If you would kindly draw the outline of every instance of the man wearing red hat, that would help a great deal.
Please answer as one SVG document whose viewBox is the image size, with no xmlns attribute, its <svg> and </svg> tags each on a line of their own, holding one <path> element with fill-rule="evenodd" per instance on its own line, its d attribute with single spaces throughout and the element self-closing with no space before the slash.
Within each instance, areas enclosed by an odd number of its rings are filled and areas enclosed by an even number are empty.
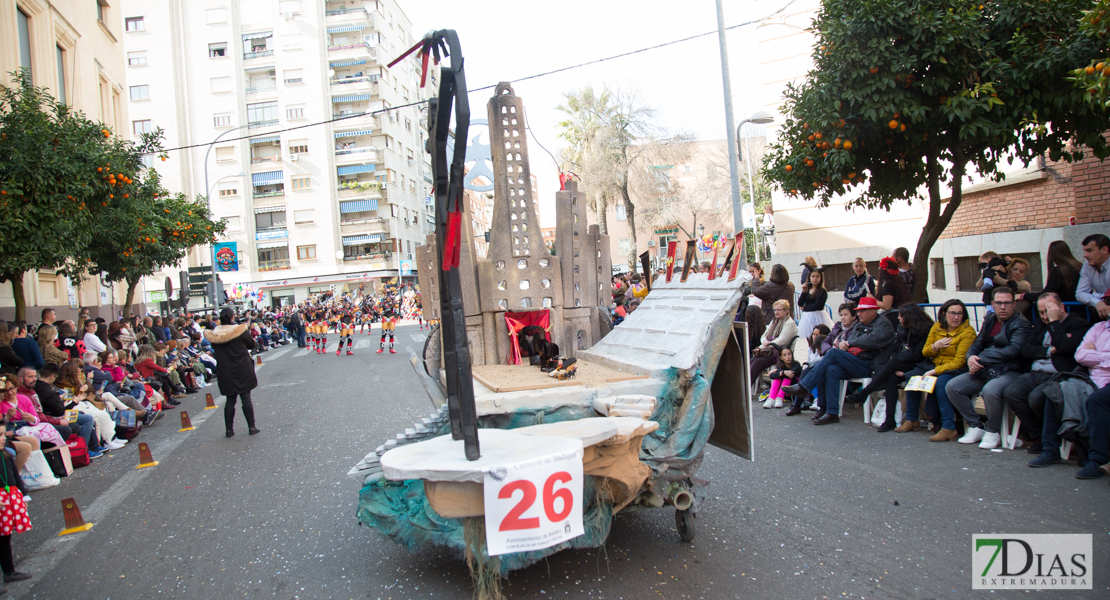
<svg viewBox="0 0 1110 600">
<path fill-rule="evenodd" d="M 879 308 L 874 297 L 866 296 L 861 298 L 856 310 L 858 321 L 848 339 L 829 351 L 816 366 L 805 375 L 799 384 L 784 387 L 785 394 L 802 396 L 810 390 L 816 390 L 816 394 L 823 399 L 825 408 L 813 419 L 816 426 L 839 422 L 839 386 L 841 381 L 868 376 L 889 357 L 896 345 L 896 336 L 890 319 L 877 319 Z"/>
</svg>

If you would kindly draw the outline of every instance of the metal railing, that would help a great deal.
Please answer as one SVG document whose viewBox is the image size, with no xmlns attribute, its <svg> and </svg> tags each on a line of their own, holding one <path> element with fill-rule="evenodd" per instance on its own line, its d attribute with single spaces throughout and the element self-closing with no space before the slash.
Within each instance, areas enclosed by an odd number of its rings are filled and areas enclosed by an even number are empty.
<svg viewBox="0 0 1110 600">
<path fill-rule="evenodd" d="M 247 94 L 251 94 L 263 92 L 276 91 L 277 87 L 276 82 L 272 85 L 266 86 L 261 86 L 246 88 L 245 93 Z"/>
<path fill-rule="evenodd" d="M 284 189 L 272 191 L 264 192 L 254 192 L 252 197 L 255 199 L 282 196 L 284 196 Z"/>
<path fill-rule="evenodd" d="M 385 251 L 379 253 L 356 255 L 345 255 L 343 259 L 344 261 L 365 260 L 384 258 L 388 259 L 392 257 L 392 251 Z"/>
<path fill-rule="evenodd" d="M 243 59 L 246 60 L 273 55 L 275 50 L 269 49 L 264 49 L 266 50 L 261 50 L 249 52 L 244 52 Z"/>
<path fill-rule="evenodd" d="M 991 305 L 983 303 L 963 303 L 969 313 L 968 318 L 974 329 L 978 331 L 987 314 L 992 311 Z M 1079 302 L 1063 302 L 1065 309 L 1068 313 L 1077 313 L 1090 322 L 1095 322 L 1098 318 L 1097 312 L 1092 313 L 1091 307 Z M 938 312 L 943 303 L 923 303 L 918 305 L 931 315 L 934 321 L 938 321 Z M 794 320 L 800 320 L 802 313 L 799 306 L 798 299 L 801 293 L 795 292 L 794 297 Z M 833 312 L 832 307 L 826 304 L 824 310 L 835 320 L 836 316 Z M 1039 317 L 1034 309 L 1032 323 L 1036 323 Z"/>
<path fill-rule="evenodd" d="M 328 46 L 328 51 L 333 51 L 337 50 L 350 49 L 361 47 L 365 47 L 368 51 L 371 47 L 369 43 L 363 42 L 352 43 L 332 46 Z"/>
<path fill-rule="evenodd" d="M 261 121 L 252 122 L 248 123 L 248 128 L 252 129 L 271 126 L 277 125 L 279 121 L 276 119 L 271 120 Z"/>
<path fill-rule="evenodd" d="M 291 267 L 289 258 L 284 260 L 262 261 L 258 262 L 258 271 L 269 271 L 290 269 Z"/>
<path fill-rule="evenodd" d="M 269 162 L 281 162 L 281 155 L 274 155 L 274 156 L 255 158 L 251 158 L 251 164 L 257 164 Z"/>
<path fill-rule="evenodd" d="M 358 7 L 360 8 L 345 8 L 341 9 L 327 10 L 325 14 L 327 16 L 336 16 L 353 13 L 360 12 L 364 13 L 369 18 L 369 12 L 364 8 Z"/>
<path fill-rule="evenodd" d="M 377 79 L 366 76 L 354 76 L 350 77 L 345 77 L 330 79 L 329 83 L 333 85 L 338 85 L 363 82 L 377 83 Z"/>
<path fill-rule="evenodd" d="M 356 154 L 364 153 L 369 152 L 373 152 L 376 150 L 371 147 L 353 147 L 355 148 L 337 149 L 335 151 L 335 155 L 338 156 Z"/>
</svg>

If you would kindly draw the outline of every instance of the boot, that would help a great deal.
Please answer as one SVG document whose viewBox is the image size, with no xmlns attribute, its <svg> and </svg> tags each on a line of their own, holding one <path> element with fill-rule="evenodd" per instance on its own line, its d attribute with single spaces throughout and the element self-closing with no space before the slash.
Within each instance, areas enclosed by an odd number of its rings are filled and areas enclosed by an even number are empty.
<svg viewBox="0 0 1110 600">
<path fill-rule="evenodd" d="M 920 430 L 920 421 L 913 421 L 905 420 L 903 424 L 895 429 L 895 431 L 900 433 L 909 432 Z"/>
<path fill-rule="evenodd" d="M 253 405 L 250 399 L 244 399 L 242 405 L 243 413 L 248 425 L 248 431 L 249 435 L 254 435 L 261 432 L 255 425 Z"/>
<path fill-rule="evenodd" d="M 226 437 L 230 438 L 230 437 L 234 436 L 234 421 L 235 411 L 234 402 L 229 401 L 224 404 L 224 414 L 226 433 Z"/>
<path fill-rule="evenodd" d="M 958 432 L 952 429 L 942 429 L 928 439 L 932 442 L 944 442 L 956 440 L 960 437 Z"/>
<path fill-rule="evenodd" d="M 895 429 L 895 423 L 891 420 L 886 420 L 877 430 L 878 433 L 888 432 Z"/>
</svg>

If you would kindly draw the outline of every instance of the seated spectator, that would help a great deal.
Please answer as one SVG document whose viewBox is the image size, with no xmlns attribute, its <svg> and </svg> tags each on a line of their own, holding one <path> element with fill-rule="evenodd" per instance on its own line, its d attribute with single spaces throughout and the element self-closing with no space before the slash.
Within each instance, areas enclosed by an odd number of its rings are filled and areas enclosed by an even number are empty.
<svg viewBox="0 0 1110 600">
<path fill-rule="evenodd" d="M 1022 374 L 1006 387 L 1003 394 L 1004 400 L 1013 412 L 1021 421 L 1031 444 L 1026 451 L 1032 454 L 1041 454 L 1040 436 L 1043 425 L 1043 416 L 1045 401 L 1045 388 L 1055 374 L 1074 372 L 1078 367 L 1075 355 L 1084 336 L 1091 326 L 1089 322 L 1074 313 L 1067 313 L 1058 294 L 1052 292 L 1041 293 L 1037 303 L 1039 318 L 1033 327 L 1032 333 L 1022 347 L 1023 358 L 1032 361 L 1030 372 Z"/>
<path fill-rule="evenodd" d="M 43 324 L 39 326 L 36 335 L 38 344 L 45 363 L 52 363 L 60 366 L 70 359 L 68 354 L 58 349 L 56 345 L 57 337 L 57 329 L 52 325 Z"/>
<path fill-rule="evenodd" d="M 817 325 L 821 324 L 827 327 L 832 325 L 832 319 L 826 311 L 826 305 L 828 298 L 828 293 L 825 288 L 822 271 L 816 269 L 810 272 L 809 280 L 804 283 L 798 299 L 798 305 L 802 311 L 802 315 L 799 321 L 799 330 L 809 335 Z"/>
<path fill-rule="evenodd" d="M 134 397 L 126 394 L 116 395 L 106 390 L 107 384 L 113 380 L 109 374 L 100 369 L 101 364 L 99 355 L 88 351 L 83 358 L 84 365 L 82 369 L 86 383 L 91 386 L 91 390 L 99 396 L 106 405 L 114 410 L 130 409 L 135 411 L 137 419 L 142 419 L 146 426 L 153 424 L 154 420 L 160 416 L 160 411 L 154 406 L 150 410 Z"/>
<path fill-rule="evenodd" d="M 74 325 L 69 321 L 64 321 L 58 324 L 58 338 L 54 344 L 62 351 L 67 354 L 67 360 L 77 359 L 81 359 L 85 352 L 85 346 L 83 340 L 78 337 Z"/>
<path fill-rule="evenodd" d="M 750 384 L 753 385 L 762 374 L 763 370 L 776 363 L 782 349 L 791 347 L 798 334 L 797 326 L 790 314 L 789 305 L 785 300 L 776 300 L 772 308 L 774 317 L 769 322 L 761 339 L 760 345 L 752 350 L 752 357 L 750 363 Z"/>
<path fill-rule="evenodd" d="M 928 368 L 920 368 L 919 364 L 925 359 L 922 352 L 934 324 L 932 320 L 918 304 L 908 303 L 898 308 L 899 324 L 896 331 L 897 351 L 872 377 L 870 382 L 859 390 L 846 397 L 847 401 L 861 405 L 871 393 L 880 389 L 884 390 L 886 414 L 884 423 L 876 430 L 881 433 L 893 430 L 898 426 L 895 419 L 900 384 L 908 378 L 925 372 Z"/>
<path fill-rule="evenodd" d="M 36 369 L 40 369 L 45 363 L 40 349 L 36 341 L 30 338 L 25 321 L 18 321 L 9 324 L 12 350 L 23 361 L 25 366 L 30 366 Z"/>
<path fill-rule="evenodd" d="M 1016 300 L 1016 313 L 1030 317 L 1029 311 L 1030 304 L 1022 300 L 1025 294 L 1031 293 L 1031 284 L 1025 278 L 1030 266 L 1029 262 L 1021 258 L 1015 258 L 1010 260 L 1007 272 L 1008 274 L 1007 285 L 1016 292 L 1015 296 Z"/>
<path fill-rule="evenodd" d="M 782 408 L 785 395 L 781 387 L 796 383 L 801 371 L 801 365 L 794 360 L 792 348 L 786 347 L 780 351 L 778 360 L 768 373 L 771 380 L 771 388 L 767 399 L 763 405 L 764 409 L 777 408 Z M 797 410 L 793 407 L 785 414 L 792 416 L 801 412 L 800 406 Z"/>
<path fill-rule="evenodd" d="M 967 372 L 966 363 L 967 352 L 976 339 L 976 333 L 969 323 L 969 315 L 966 307 L 961 301 L 953 299 L 945 302 L 938 311 L 939 320 L 933 324 L 922 350 L 926 363 L 906 374 L 906 378 L 918 375 L 936 378 L 933 392 L 928 395 L 927 408 L 932 407 L 928 412 L 935 416 L 939 415 L 940 423 L 934 428 L 935 434 L 928 439 L 933 442 L 942 442 L 954 440 L 959 437 L 956 430 L 955 411 L 947 395 L 946 386 L 954 377 Z M 904 422 L 895 431 L 901 433 L 920 430 L 919 414 L 922 392 L 905 391 L 906 406 Z"/>
<path fill-rule="evenodd" d="M 857 303 L 863 296 L 868 295 L 874 297 L 876 294 L 876 284 L 874 278 L 866 271 L 866 263 L 862 257 L 856 257 L 852 265 L 854 275 L 848 279 L 844 291 L 844 300 L 847 302 Z"/>
<path fill-rule="evenodd" d="M 34 411 L 39 422 L 51 425 L 63 440 L 68 439 L 73 432 L 66 419 L 50 417 L 43 413 L 36 389 L 37 379 L 37 372 L 32 367 L 26 366 L 20 369 L 17 375 L 19 382 L 17 394 L 29 398 L 34 408 Z"/>
<path fill-rule="evenodd" d="M 17 355 L 11 345 L 11 341 L 8 324 L 0 320 L 0 374 L 5 373 L 15 374 L 24 364 L 24 360 Z"/>
<path fill-rule="evenodd" d="M 1055 293 L 1065 302 L 1076 302 L 1075 295 L 1082 265 L 1072 254 L 1066 242 L 1059 240 L 1050 242 L 1047 253 L 1047 260 L 1048 276 L 1043 291 L 1038 293 L 1030 292 L 1021 295 L 1021 300 L 1035 306 L 1040 293 L 1050 292 Z"/>
<path fill-rule="evenodd" d="M 891 323 L 892 329 L 896 326 L 897 316 L 896 310 L 903 305 L 912 301 L 911 295 L 898 267 L 897 261 L 892 257 L 888 257 L 881 260 L 878 284 L 878 292 L 875 297 L 877 305 Z"/>
<path fill-rule="evenodd" d="M 958 439 L 958 443 L 969 444 L 979 442 L 979 448 L 992 449 L 999 447 L 1001 440 L 1000 430 L 1005 400 L 1003 396 L 1006 387 L 1019 377 L 1022 366 L 1022 347 L 1033 331 L 1028 321 L 1014 310 L 1014 290 L 1003 285 L 993 287 L 991 304 L 993 311 L 987 313 L 976 339 L 968 351 L 967 360 L 969 372 L 953 378 L 946 386 L 947 395 L 955 408 L 962 416 L 968 428 L 964 436 Z M 987 414 L 986 421 L 975 411 L 973 397 L 980 392 L 983 397 Z"/>
<path fill-rule="evenodd" d="M 1085 462 L 1080 451 L 1080 469 L 1074 476 L 1080 479 L 1094 479 L 1110 473 L 1110 424 L 1110 321 L 1102 321 L 1092 326 L 1084 337 L 1075 355 L 1076 362 L 1089 369 L 1090 380 L 1098 389 L 1089 395 L 1085 402 L 1088 435 Z M 1061 462 L 1059 428 L 1063 417 L 1053 402 L 1046 402 L 1044 409 L 1044 424 L 1041 433 L 1041 454 L 1029 463 L 1029 467 L 1042 467 Z"/>
<path fill-rule="evenodd" d="M 32 378 L 30 373 L 21 373 L 21 384 L 35 392 L 30 396 L 39 414 L 40 421 L 67 426 L 85 440 L 90 452 L 95 451 L 98 457 L 101 452 L 122 447 L 122 443 L 116 443 L 115 447 L 101 446 L 100 441 L 95 435 L 95 421 L 89 414 L 78 413 L 75 422 L 71 423 L 66 418 L 65 402 L 61 397 L 60 390 L 53 385 L 59 371 L 56 365 L 47 365 Z"/>
<path fill-rule="evenodd" d="M 72 395 L 72 406 L 82 414 L 87 414 L 93 417 L 98 442 L 99 446 L 110 446 L 116 441 L 115 432 L 115 423 L 103 400 L 98 398 L 86 383 L 80 365 L 81 361 L 69 361 L 61 365 L 56 380 L 52 383 Z M 120 443 L 126 444 L 129 440 L 119 440 Z"/>
<path fill-rule="evenodd" d="M 1083 239 L 1083 254 L 1086 262 L 1082 267 L 1076 293 L 1076 300 L 1096 310 L 1099 318 L 1104 319 L 1110 317 L 1110 305 L 1105 297 L 1110 289 L 1110 264 L 1106 264 L 1110 256 L 1110 238 L 1103 234 L 1092 234 Z"/>
<path fill-rule="evenodd" d="M 32 444 L 34 451 L 42 447 L 28 440 L 32 438 L 42 443 L 46 443 L 50 447 L 64 445 L 65 441 L 51 424 L 40 422 L 34 404 L 28 396 L 18 392 L 20 384 L 16 375 L 10 374 L 2 374 L 3 379 L 6 385 L 6 393 L 0 400 L 0 413 L 16 433 L 17 437 Z"/>
<path fill-rule="evenodd" d="M 779 263 L 772 266 L 770 279 L 766 282 L 752 281 L 752 295 L 760 300 L 764 315 L 764 321 L 769 323 L 776 318 L 773 307 L 776 301 L 781 300 L 786 302 L 788 308 L 787 312 L 792 318 L 794 302 L 794 286 L 789 280 L 789 275 L 785 267 Z"/>
<path fill-rule="evenodd" d="M 641 281 L 641 276 L 637 273 L 632 273 L 632 274 L 629 280 L 629 286 L 625 293 L 626 300 L 641 299 L 647 296 L 648 292 L 648 289 L 645 283 Z"/>
<path fill-rule="evenodd" d="M 1008 262 L 992 251 L 987 251 L 980 256 L 977 267 L 981 272 L 981 276 L 977 281 L 974 287 L 982 291 L 982 300 L 984 304 L 990 305 L 991 301 L 993 288 L 997 286 L 1006 286 L 1008 279 Z"/>
<path fill-rule="evenodd" d="M 807 339 L 808 351 L 808 356 L 805 365 L 811 367 L 821 360 L 822 355 L 821 347 L 830 334 L 831 331 L 828 325 L 820 324 L 815 327 L 810 335 Z"/>
<path fill-rule="evenodd" d="M 831 349 L 839 347 L 840 343 L 846 341 L 850 335 L 853 328 L 857 322 L 855 311 L 856 305 L 851 302 L 846 302 L 841 304 L 838 308 L 839 321 L 833 326 L 828 335 L 819 347 L 819 353 L 823 358 Z"/>
<path fill-rule="evenodd" d="M 91 352 L 98 353 L 102 352 L 107 349 L 106 345 L 96 334 L 98 324 L 94 321 L 85 321 L 84 335 L 82 339 L 84 343 L 86 350 Z"/>
<path fill-rule="evenodd" d="M 824 425 L 839 422 L 839 391 L 840 381 L 867 376 L 888 358 L 896 341 L 894 330 L 889 319 L 878 319 L 878 306 L 874 299 L 865 296 L 856 309 L 857 322 L 847 340 L 839 343 L 837 347 L 830 350 L 815 367 L 803 376 L 800 383 L 783 389 L 788 395 L 797 396 L 816 390 L 815 396 L 824 403 L 814 420 L 815 425 Z"/>
</svg>

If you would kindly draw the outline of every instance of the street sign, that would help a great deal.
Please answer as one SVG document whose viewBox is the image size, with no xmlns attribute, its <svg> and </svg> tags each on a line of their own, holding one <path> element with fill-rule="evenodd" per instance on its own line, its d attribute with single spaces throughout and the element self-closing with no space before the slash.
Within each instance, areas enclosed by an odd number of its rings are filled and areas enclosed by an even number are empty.
<svg viewBox="0 0 1110 600">
<path fill-rule="evenodd" d="M 539 457 L 503 467 L 489 468 L 484 475 L 485 528 L 488 555 L 492 556 L 515 552 L 526 552 L 554 546 L 584 533 L 582 514 L 583 474 L 582 456 L 584 451 L 580 448 Z"/>
<path fill-rule="evenodd" d="M 150 291 L 150 297 L 152 302 L 163 302 L 167 301 L 167 297 L 164 291 Z"/>
</svg>

